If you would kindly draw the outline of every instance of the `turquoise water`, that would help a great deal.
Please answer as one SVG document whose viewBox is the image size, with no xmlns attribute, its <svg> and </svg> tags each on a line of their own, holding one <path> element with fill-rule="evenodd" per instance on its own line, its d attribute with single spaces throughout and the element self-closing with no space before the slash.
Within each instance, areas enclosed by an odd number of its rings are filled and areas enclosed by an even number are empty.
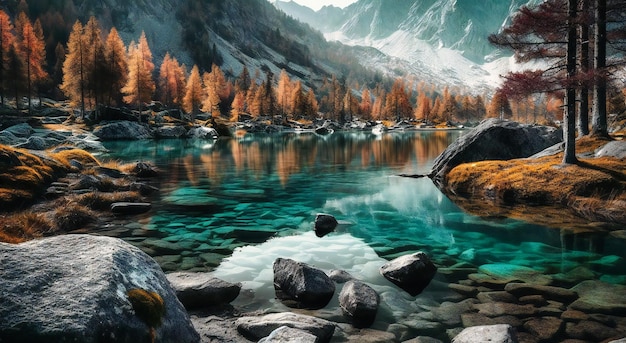
<svg viewBox="0 0 626 343">
<path fill-rule="evenodd" d="M 466 214 L 439 191 L 428 178 L 416 179 L 396 176 L 403 173 L 419 174 L 428 172 L 435 157 L 464 131 L 387 133 L 381 137 L 365 133 L 337 133 L 325 137 L 309 134 L 248 135 L 237 139 L 221 139 L 214 142 L 173 140 L 106 143 L 110 157 L 122 161 L 151 161 L 161 170 L 161 176 L 151 182 L 161 190 L 152 200 L 154 208 L 147 216 L 120 223 L 109 232 L 137 245 L 154 257 L 166 271 L 182 270 L 211 271 L 227 281 L 240 282 L 252 293 L 237 300 L 240 304 L 254 308 L 282 308 L 273 298 L 271 263 L 279 256 L 309 263 L 324 270 L 340 268 L 371 284 L 379 291 L 389 322 L 413 312 L 432 301 L 439 303 L 449 295 L 445 284 L 463 279 L 479 270 L 493 276 L 511 275 L 542 283 L 546 277 L 551 284 L 569 287 L 585 279 L 597 279 L 611 283 L 626 284 L 625 235 L 623 231 L 576 234 L 566 229 L 548 228 L 509 219 L 485 219 Z M 419 301 L 399 292 L 378 274 L 378 269 L 386 260 L 420 250 L 427 252 L 440 269 L 436 278 Z M 322 238 L 316 238 L 312 231 L 315 213 L 330 213 L 342 222 L 336 232 Z M 337 309 L 331 306 L 327 317 L 333 318 Z"/>
</svg>

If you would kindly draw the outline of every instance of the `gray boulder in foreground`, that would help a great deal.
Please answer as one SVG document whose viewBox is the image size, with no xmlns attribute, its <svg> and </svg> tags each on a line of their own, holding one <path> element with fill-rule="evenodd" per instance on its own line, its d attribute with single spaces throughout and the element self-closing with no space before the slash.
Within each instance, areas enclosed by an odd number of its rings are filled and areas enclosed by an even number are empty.
<svg viewBox="0 0 626 343">
<path fill-rule="evenodd" d="M 297 308 L 314 309 L 318 309 L 322 308 L 328 304 L 334 294 L 335 288 L 334 282 L 322 271 L 306 264 L 289 259 L 277 258 L 273 264 L 274 282 L 274 286 L 277 296 L 286 306 Z"/>
<path fill-rule="evenodd" d="M 166 275 L 168 280 L 174 289 L 178 298 L 187 309 L 202 308 L 227 304 L 233 301 L 239 295 L 241 288 L 241 283 L 234 284 L 214 277 L 207 273 L 175 272 Z"/>
<path fill-rule="evenodd" d="M 507 324 L 502 324 L 498 325 L 482 326 L 469 327 L 465 329 L 452 340 L 452 343 L 474 343 L 479 342 L 502 343 L 517 343 L 518 341 L 516 332 L 514 328 Z"/>
<path fill-rule="evenodd" d="M 122 140 L 139 140 L 152 138 L 152 134 L 146 126 L 136 122 L 128 121 L 115 121 L 117 122 L 112 122 L 101 125 L 95 128 L 93 134 L 103 141 Z"/>
<path fill-rule="evenodd" d="M 99 236 L 81 235 L 64 235 L 32 241 L 16 245 L 0 243 L 0 342 L 100 342 L 109 341 L 134 343 L 149 341 L 150 328 L 146 322 L 156 323 L 156 342 L 200 342 L 200 337 L 193 327 L 189 317 L 157 263 L 145 253 L 119 239 Z M 128 292 L 137 289 L 153 292 L 161 296 L 164 314 L 155 316 L 156 311 L 142 312 L 141 307 L 133 306 Z"/>
<path fill-rule="evenodd" d="M 416 252 L 416 253 L 399 257 L 384 264 L 380 269 L 380 273 L 388 280 L 408 293 L 412 296 L 417 296 L 426 288 L 436 273 L 437 268 L 424 252 Z"/>
<path fill-rule="evenodd" d="M 259 316 L 242 317 L 236 320 L 237 331 L 249 340 L 257 341 L 270 335 L 275 330 L 281 327 L 285 326 L 307 332 L 317 337 L 317 342 L 329 342 L 333 335 L 335 328 L 335 324 L 326 320 L 310 316 L 287 312 L 283 313 L 276 313 Z"/>
<path fill-rule="evenodd" d="M 283 326 L 273 331 L 269 336 L 259 340 L 259 343 L 316 343 L 318 338 L 314 335 L 302 330 L 292 328 L 285 326 Z"/>
<path fill-rule="evenodd" d="M 505 160 L 529 157 L 549 147 L 562 142 L 562 131 L 553 127 L 545 126 L 521 124 L 516 122 L 493 118 L 485 120 L 462 136 L 445 149 L 435 160 L 430 175 L 436 185 L 440 187 L 444 184 L 445 175 L 456 166 L 465 163 L 487 160 Z"/>
</svg>

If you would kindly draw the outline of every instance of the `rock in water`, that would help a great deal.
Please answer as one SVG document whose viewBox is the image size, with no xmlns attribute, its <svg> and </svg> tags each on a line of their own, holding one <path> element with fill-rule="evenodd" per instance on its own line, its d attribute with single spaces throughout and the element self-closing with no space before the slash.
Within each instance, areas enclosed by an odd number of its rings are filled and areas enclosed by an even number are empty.
<svg viewBox="0 0 626 343">
<path fill-rule="evenodd" d="M 345 284 L 339 296 L 339 304 L 344 314 L 351 319 L 355 327 L 363 328 L 371 326 L 375 320 L 378 309 L 379 301 L 379 296 L 376 291 L 366 284 L 359 281 L 351 280 Z"/>
<path fill-rule="evenodd" d="M 445 175 L 459 164 L 486 160 L 504 160 L 529 157 L 549 147 L 562 142 L 562 131 L 552 127 L 535 125 L 523 125 L 516 122 L 500 120 L 493 118 L 484 121 L 479 125 L 458 139 L 449 146 L 435 159 L 430 176 L 439 188 L 444 184 Z"/>
<path fill-rule="evenodd" d="M 380 269 L 380 273 L 387 279 L 413 296 L 419 295 L 428 285 L 436 273 L 437 268 L 424 252 L 416 252 L 416 253 L 399 257 L 383 265 Z"/>
<path fill-rule="evenodd" d="M 480 326 L 470 327 L 465 329 L 451 341 L 454 343 L 473 343 L 480 342 L 503 343 L 516 343 L 518 342 L 516 330 L 512 326 L 505 324 L 499 324 L 501 325 Z"/>
<path fill-rule="evenodd" d="M 274 280 L 274 287 L 278 298 L 286 305 L 290 307 L 312 309 L 320 309 L 327 305 L 333 296 L 335 289 L 335 283 L 322 271 L 306 264 L 289 259 L 277 258 L 273 264 Z"/>
<path fill-rule="evenodd" d="M 307 332 L 303 330 L 296 329 L 285 326 L 283 326 L 273 331 L 269 336 L 259 340 L 259 343 L 316 343 L 318 340 L 316 336 Z"/>
<path fill-rule="evenodd" d="M 143 203 L 121 202 L 117 202 L 110 205 L 111 212 L 115 214 L 122 215 L 132 215 L 141 214 L 150 211 L 151 207 L 151 203 Z"/>
<path fill-rule="evenodd" d="M 167 278 L 176 292 L 177 297 L 183 304 L 188 309 L 216 306 L 230 303 L 239 295 L 241 288 L 241 283 L 235 284 L 213 277 L 206 273 L 175 272 L 167 274 Z"/>
<path fill-rule="evenodd" d="M 187 313 L 157 263 L 145 253 L 119 239 L 107 237 L 83 235 L 66 235 L 37 240 L 15 245 L 0 243 L 0 324 L 0 342 L 96 342 L 109 341 L 134 343 L 147 341 L 151 330 L 155 333 L 157 342 L 200 342 L 200 337 L 193 327 Z M 138 313 L 142 299 L 130 296 L 136 293 L 154 295 L 165 312 L 160 318 L 154 318 L 152 313 Z M 152 325 L 157 327 L 150 328 L 145 318 L 153 318 Z"/>
<path fill-rule="evenodd" d="M 317 213 L 315 220 L 315 232 L 317 237 L 322 237 L 333 231 L 337 227 L 338 223 L 335 217 L 329 214 Z"/>
<path fill-rule="evenodd" d="M 275 330 L 281 327 L 286 326 L 290 328 L 301 330 L 309 333 L 317 337 L 317 342 L 329 342 L 333 335 L 335 330 L 335 324 L 326 320 L 310 316 L 286 312 L 284 313 L 275 313 L 257 317 L 240 317 L 236 322 L 238 332 L 250 340 L 257 341 L 270 335 Z"/>
</svg>

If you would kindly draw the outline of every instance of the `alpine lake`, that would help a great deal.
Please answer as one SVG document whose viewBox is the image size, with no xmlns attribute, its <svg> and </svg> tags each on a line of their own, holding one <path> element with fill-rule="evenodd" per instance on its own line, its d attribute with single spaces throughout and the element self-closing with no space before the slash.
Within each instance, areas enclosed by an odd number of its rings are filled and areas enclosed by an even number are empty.
<svg viewBox="0 0 626 343">
<path fill-rule="evenodd" d="M 117 218 L 98 229 L 100 234 L 118 237 L 140 248 L 154 258 L 165 271 L 206 271 L 228 282 L 242 282 L 242 294 L 231 304 L 245 311 L 290 311 L 274 295 L 272 263 L 279 257 L 300 261 L 328 272 L 335 269 L 343 270 L 374 288 L 380 296 L 380 307 L 373 328 L 385 331 L 398 330 L 397 326 L 414 329 L 411 335 L 429 335 L 439 337 L 449 329 L 463 326 L 458 318 L 471 295 L 455 292 L 448 285 L 494 285 L 493 289 L 512 281 L 569 288 L 588 280 L 610 288 L 626 286 L 626 231 L 575 228 L 568 225 L 548 227 L 498 216 L 480 217 L 466 213 L 437 189 L 429 178 L 411 178 L 398 175 L 428 173 L 435 158 L 464 130 L 433 131 L 395 132 L 376 135 L 369 132 L 338 132 L 325 136 L 307 133 L 248 134 L 242 137 L 207 141 L 170 140 L 111 142 L 105 144 L 109 151 L 104 157 L 124 162 L 147 161 L 159 168 L 160 177 L 147 181 L 160 190 L 149 199 L 153 209 L 145 215 Z M 426 252 L 438 268 L 435 278 L 422 294 L 412 297 L 382 277 L 378 268 L 388 260 L 419 251 Z M 313 231 L 316 213 L 331 213 L 341 223 L 334 232 L 319 239 Z M 341 322 L 337 298 L 341 285 L 337 285 L 335 298 L 322 310 L 301 312 Z"/>
</svg>

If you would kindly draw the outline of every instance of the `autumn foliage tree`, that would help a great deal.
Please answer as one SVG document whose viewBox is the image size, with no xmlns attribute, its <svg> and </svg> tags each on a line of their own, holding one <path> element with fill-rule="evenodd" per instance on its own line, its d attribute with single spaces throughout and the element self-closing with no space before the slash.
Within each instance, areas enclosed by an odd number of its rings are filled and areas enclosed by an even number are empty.
<svg viewBox="0 0 626 343">
<path fill-rule="evenodd" d="M 128 67 L 128 61 L 126 53 L 126 48 L 116 28 L 112 27 L 107 37 L 105 47 L 105 57 L 107 74 L 104 80 L 105 85 L 108 84 L 108 105 L 116 104 L 119 105 L 123 102 L 122 88 L 127 82 L 129 70 Z"/>
<path fill-rule="evenodd" d="M 204 93 L 202 82 L 198 66 L 194 65 L 192 69 L 188 79 L 186 83 L 186 88 L 185 95 L 183 99 L 183 108 L 186 112 L 191 114 L 191 119 L 194 120 L 196 115 L 199 113 L 203 101 Z"/>
<path fill-rule="evenodd" d="M 146 37 L 145 32 L 142 32 L 139 41 L 135 44 L 131 43 L 128 50 L 129 62 L 129 73 L 127 82 L 122 91 L 124 94 L 124 100 L 127 104 L 131 104 L 135 103 L 138 108 L 141 109 L 141 104 L 150 102 L 154 94 L 156 86 L 152 74 L 155 66 L 152 60 L 152 55 Z"/>
<path fill-rule="evenodd" d="M 46 59 L 45 46 L 43 35 L 40 28 L 42 25 L 38 24 L 39 29 L 35 30 L 33 25 L 24 13 L 20 13 L 21 23 L 18 33 L 18 42 L 19 50 L 26 68 L 26 79 L 28 102 L 28 109 L 30 114 L 32 106 L 33 89 L 37 87 L 48 75 L 44 68 Z"/>
<path fill-rule="evenodd" d="M 67 46 L 68 51 L 63 66 L 63 82 L 60 87 L 66 96 L 70 99 L 70 103 L 75 106 L 80 104 L 80 110 L 81 118 L 85 114 L 85 90 L 86 70 L 84 62 L 86 58 L 87 50 L 83 34 L 83 25 L 77 20 L 74 25 L 70 34 Z"/>
<path fill-rule="evenodd" d="M 8 63 L 9 59 L 9 52 L 15 41 L 15 37 L 13 33 L 13 25 L 8 14 L 4 11 L 0 9 L 0 102 L 3 106 L 5 102 L 5 91 L 8 87 L 7 72 L 9 67 Z"/>
</svg>

